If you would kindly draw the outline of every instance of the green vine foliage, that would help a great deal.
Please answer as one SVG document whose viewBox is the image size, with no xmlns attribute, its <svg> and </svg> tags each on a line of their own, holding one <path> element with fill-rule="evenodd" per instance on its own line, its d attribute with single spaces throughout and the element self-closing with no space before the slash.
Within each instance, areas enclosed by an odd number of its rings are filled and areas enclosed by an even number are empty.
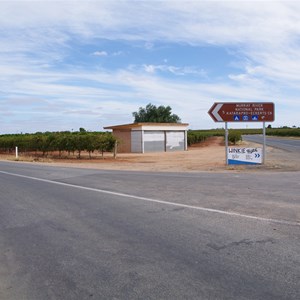
<svg viewBox="0 0 300 300">
<path fill-rule="evenodd" d="M 40 153 L 44 156 L 58 151 L 60 156 L 64 152 L 69 155 L 77 152 L 79 159 L 83 151 L 87 151 L 91 158 L 91 153 L 98 151 L 103 154 L 103 152 L 110 152 L 114 151 L 116 139 L 111 133 L 105 132 L 88 132 L 82 130 L 78 132 L 48 132 L 42 133 L 40 132 L 32 134 L 16 134 L 0 135 L 0 153 L 14 153 L 16 145 L 20 153 L 24 153 L 28 152 L 33 153 Z"/>
</svg>

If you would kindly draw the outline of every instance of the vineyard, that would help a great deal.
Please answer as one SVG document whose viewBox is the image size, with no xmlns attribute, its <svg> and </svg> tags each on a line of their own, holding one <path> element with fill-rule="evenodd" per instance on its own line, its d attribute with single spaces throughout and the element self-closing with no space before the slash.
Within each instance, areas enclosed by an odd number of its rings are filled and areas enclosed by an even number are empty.
<svg viewBox="0 0 300 300">
<path fill-rule="evenodd" d="M 100 152 L 103 156 L 103 152 L 113 152 L 115 148 L 116 140 L 111 133 L 87 132 L 45 132 L 47 133 L 24 134 L 0 135 L 0 153 L 12 154 L 17 146 L 19 153 L 25 154 L 47 156 L 52 156 L 57 153 L 60 158 L 77 154 L 77 158 L 81 158 L 81 153 L 85 151 L 89 154 L 89 158 L 96 151 Z"/>
<path fill-rule="evenodd" d="M 188 144 L 189 146 L 193 144 L 201 142 L 205 140 L 209 137 L 216 136 L 225 136 L 225 129 L 212 129 L 210 130 L 188 130 Z M 278 128 L 266 128 L 266 135 L 270 136 L 293 137 L 300 137 L 300 128 L 295 128 L 282 127 Z M 228 138 L 230 142 L 234 143 L 234 144 L 238 141 L 242 139 L 242 135 L 258 134 L 262 134 L 262 129 L 230 129 Z"/>
</svg>

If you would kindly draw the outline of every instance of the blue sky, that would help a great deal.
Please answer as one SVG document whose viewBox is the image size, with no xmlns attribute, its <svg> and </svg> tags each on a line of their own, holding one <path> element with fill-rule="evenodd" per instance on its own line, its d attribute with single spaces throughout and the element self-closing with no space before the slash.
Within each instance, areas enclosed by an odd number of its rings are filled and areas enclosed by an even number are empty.
<svg viewBox="0 0 300 300">
<path fill-rule="evenodd" d="M 221 128 L 225 124 L 213 122 L 207 112 L 214 102 L 274 102 L 276 111 L 274 126 L 300 126 L 300 17 L 300 2 L 294 1 L 135 1 L 104 1 L 11 1 L 0 1 L 0 117 L 1 123 L 0 134 L 43 131 L 77 130 L 81 127 L 94 131 L 102 130 L 106 126 L 133 122 L 132 112 L 149 104 L 171 106 L 173 112 L 179 115 L 183 122 L 189 123 L 191 129 Z M 252 126 L 240 123 L 238 127 Z M 230 128 L 238 125 L 230 123 Z M 262 127 L 259 123 L 253 127 Z"/>
</svg>

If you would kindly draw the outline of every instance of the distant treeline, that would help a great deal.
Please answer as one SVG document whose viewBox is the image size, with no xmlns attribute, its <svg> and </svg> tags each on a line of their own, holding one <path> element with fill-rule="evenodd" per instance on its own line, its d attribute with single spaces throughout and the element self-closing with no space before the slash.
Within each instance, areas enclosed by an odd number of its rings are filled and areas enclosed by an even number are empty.
<svg viewBox="0 0 300 300">
<path fill-rule="evenodd" d="M 225 136 L 225 129 L 213 129 L 209 130 L 188 130 L 188 146 L 203 141 L 209 137 L 216 136 Z M 300 128 L 294 128 L 285 127 L 275 128 L 267 127 L 266 130 L 266 135 L 272 136 L 295 137 L 300 137 Z M 262 134 L 262 129 L 229 129 L 229 141 L 235 143 L 242 138 L 241 135 L 256 134 Z"/>
<path fill-rule="evenodd" d="M 32 134 L 12 134 L 0 135 L 0 151 L 3 153 L 14 153 L 16 145 L 20 153 L 33 153 L 31 152 L 41 153 L 44 157 L 50 153 L 58 152 L 60 157 L 64 151 L 67 155 L 77 153 L 79 159 L 82 151 L 88 151 L 90 158 L 93 151 L 99 151 L 103 156 L 103 152 L 112 152 L 115 146 L 116 140 L 111 133 L 105 132 L 88 132 L 84 130 L 77 132 L 44 132 L 46 133 L 39 132 Z"/>
</svg>

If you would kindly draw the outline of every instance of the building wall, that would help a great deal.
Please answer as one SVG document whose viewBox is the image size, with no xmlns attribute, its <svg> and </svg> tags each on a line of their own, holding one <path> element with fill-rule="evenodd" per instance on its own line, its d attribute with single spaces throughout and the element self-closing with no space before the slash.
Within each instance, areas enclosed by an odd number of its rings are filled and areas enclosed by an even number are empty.
<svg viewBox="0 0 300 300">
<path fill-rule="evenodd" d="M 129 129 L 127 130 L 113 130 L 113 135 L 119 140 L 118 143 L 118 152 L 121 153 L 130 153 L 131 151 L 131 130 Z"/>
</svg>

